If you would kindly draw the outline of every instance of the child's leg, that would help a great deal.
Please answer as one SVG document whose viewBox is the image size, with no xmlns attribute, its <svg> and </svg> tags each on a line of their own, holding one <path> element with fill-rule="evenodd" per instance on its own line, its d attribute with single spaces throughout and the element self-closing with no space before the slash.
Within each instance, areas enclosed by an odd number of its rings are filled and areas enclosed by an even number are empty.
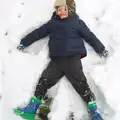
<svg viewBox="0 0 120 120">
<path fill-rule="evenodd" d="M 53 86 L 58 82 L 60 78 L 62 78 L 64 74 L 59 70 L 58 65 L 56 62 L 51 61 L 48 66 L 43 72 L 41 77 L 40 78 L 38 83 L 36 89 L 34 96 L 35 97 L 32 97 L 29 103 L 23 108 L 18 108 L 14 109 L 14 110 L 16 114 L 21 116 L 27 119 L 31 118 L 31 116 L 34 117 L 34 115 L 35 115 L 38 108 L 41 103 L 41 97 L 44 97 L 47 91 L 47 89 L 51 88 Z"/>
<path fill-rule="evenodd" d="M 56 62 L 52 61 L 51 61 L 47 67 L 43 72 L 36 87 L 35 94 L 33 95 L 37 98 L 39 98 L 45 95 L 47 91 L 47 89 L 48 89 L 55 85 L 59 80 L 60 79 L 64 76 L 64 73 L 59 70 L 58 65 Z"/>
<path fill-rule="evenodd" d="M 95 97 L 88 84 L 85 76 L 83 72 L 82 65 L 80 59 L 77 58 L 79 57 L 75 57 L 70 59 L 69 59 L 67 63 L 69 64 L 67 64 L 66 73 L 66 77 L 69 79 L 73 86 L 76 90 L 78 93 L 88 105 L 88 107 L 91 117 L 92 120 L 103 120 L 103 118 L 101 114 L 97 108 L 97 103 L 96 105 Z"/>
<path fill-rule="evenodd" d="M 68 59 L 66 65 L 67 63 L 65 74 L 68 79 L 71 83 L 75 89 L 85 102 L 88 103 L 91 101 L 95 100 L 95 97 L 88 84 L 85 76 L 83 72 L 81 61 L 79 58 L 80 57 L 75 56 L 77 57 L 72 57 Z"/>
</svg>

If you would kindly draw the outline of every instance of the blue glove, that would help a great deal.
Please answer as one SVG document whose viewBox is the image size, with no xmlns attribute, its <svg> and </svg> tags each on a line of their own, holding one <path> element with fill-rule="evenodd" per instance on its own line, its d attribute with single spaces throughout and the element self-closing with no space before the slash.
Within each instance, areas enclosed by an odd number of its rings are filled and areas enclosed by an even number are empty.
<svg viewBox="0 0 120 120">
<path fill-rule="evenodd" d="M 110 53 L 106 50 L 105 50 L 100 54 L 100 58 L 101 57 L 107 58 L 109 54 Z"/>
<path fill-rule="evenodd" d="M 17 48 L 18 50 L 23 51 L 25 47 L 25 45 L 24 47 L 21 43 Z"/>
</svg>

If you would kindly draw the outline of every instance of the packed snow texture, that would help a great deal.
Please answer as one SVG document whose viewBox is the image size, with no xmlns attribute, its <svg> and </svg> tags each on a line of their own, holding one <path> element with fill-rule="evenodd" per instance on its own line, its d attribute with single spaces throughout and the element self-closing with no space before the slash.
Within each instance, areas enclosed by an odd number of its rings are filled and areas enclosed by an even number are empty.
<svg viewBox="0 0 120 120">
<path fill-rule="evenodd" d="M 20 105 L 25 105 L 33 94 L 38 80 L 42 72 L 46 67 L 49 61 L 47 44 L 48 40 L 48 37 L 36 42 L 27 48 L 23 53 L 18 51 L 16 48 L 20 41 L 20 39 L 30 32 L 44 23 L 49 20 L 54 10 L 53 6 L 54 4 L 54 0 L 2 0 L 0 6 L 0 64 L 0 120 L 22 120 L 22 118 L 17 116 L 13 113 L 13 108 Z M 76 0 L 77 8 L 77 12 L 81 19 L 83 19 L 89 27 L 97 36 L 106 47 L 109 52 L 109 58 L 106 59 L 100 58 L 88 44 L 85 45 L 88 51 L 88 56 L 82 60 L 84 71 L 89 83 L 91 88 L 96 95 L 97 101 L 99 108 L 106 120 L 119 120 L 120 116 L 120 98 L 119 93 L 120 87 L 119 76 L 120 56 L 119 51 L 120 53 L 120 32 L 119 34 L 120 28 L 120 0 Z M 49 95 L 54 97 L 53 103 L 51 107 L 51 112 L 48 117 L 52 120 L 66 120 L 70 112 L 74 112 L 76 120 L 87 120 L 87 108 L 83 101 L 73 88 L 66 78 L 64 77 L 52 88 L 48 92 Z"/>
</svg>

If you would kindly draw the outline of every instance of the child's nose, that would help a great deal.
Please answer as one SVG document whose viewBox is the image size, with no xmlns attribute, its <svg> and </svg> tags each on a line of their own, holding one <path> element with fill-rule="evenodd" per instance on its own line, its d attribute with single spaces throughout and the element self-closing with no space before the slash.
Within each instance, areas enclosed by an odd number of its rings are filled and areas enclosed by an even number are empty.
<svg viewBox="0 0 120 120">
<path fill-rule="evenodd" d="M 67 12 L 63 9 L 60 11 L 63 13 Z"/>
</svg>

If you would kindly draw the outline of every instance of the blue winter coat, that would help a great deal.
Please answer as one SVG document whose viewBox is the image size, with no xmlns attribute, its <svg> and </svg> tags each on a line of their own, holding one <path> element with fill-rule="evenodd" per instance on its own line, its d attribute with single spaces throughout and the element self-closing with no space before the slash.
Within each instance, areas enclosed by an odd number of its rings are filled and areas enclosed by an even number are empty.
<svg viewBox="0 0 120 120">
<path fill-rule="evenodd" d="M 91 45 L 94 50 L 99 54 L 103 52 L 105 48 L 103 44 L 100 41 L 90 30 L 82 20 L 80 19 L 79 18 L 77 14 L 74 14 L 74 15 L 65 19 L 60 19 L 60 17 L 56 15 L 53 15 L 52 19 L 50 20 L 45 24 L 39 28 L 35 30 L 29 34 L 24 38 L 21 40 L 21 44 L 22 44 L 27 47 L 28 46 L 32 44 L 34 42 L 49 35 L 49 39 L 50 38 L 48 46 L 49 46 L 49 51 L 50 57 L 58 57 L 67 56 L 79 53 L 79 54 L 83 55 L 80 57 L 85 57 L 87 54 L 85 46 L 83 40 L 84 40 L 90 45 Z"/>
</svg>

